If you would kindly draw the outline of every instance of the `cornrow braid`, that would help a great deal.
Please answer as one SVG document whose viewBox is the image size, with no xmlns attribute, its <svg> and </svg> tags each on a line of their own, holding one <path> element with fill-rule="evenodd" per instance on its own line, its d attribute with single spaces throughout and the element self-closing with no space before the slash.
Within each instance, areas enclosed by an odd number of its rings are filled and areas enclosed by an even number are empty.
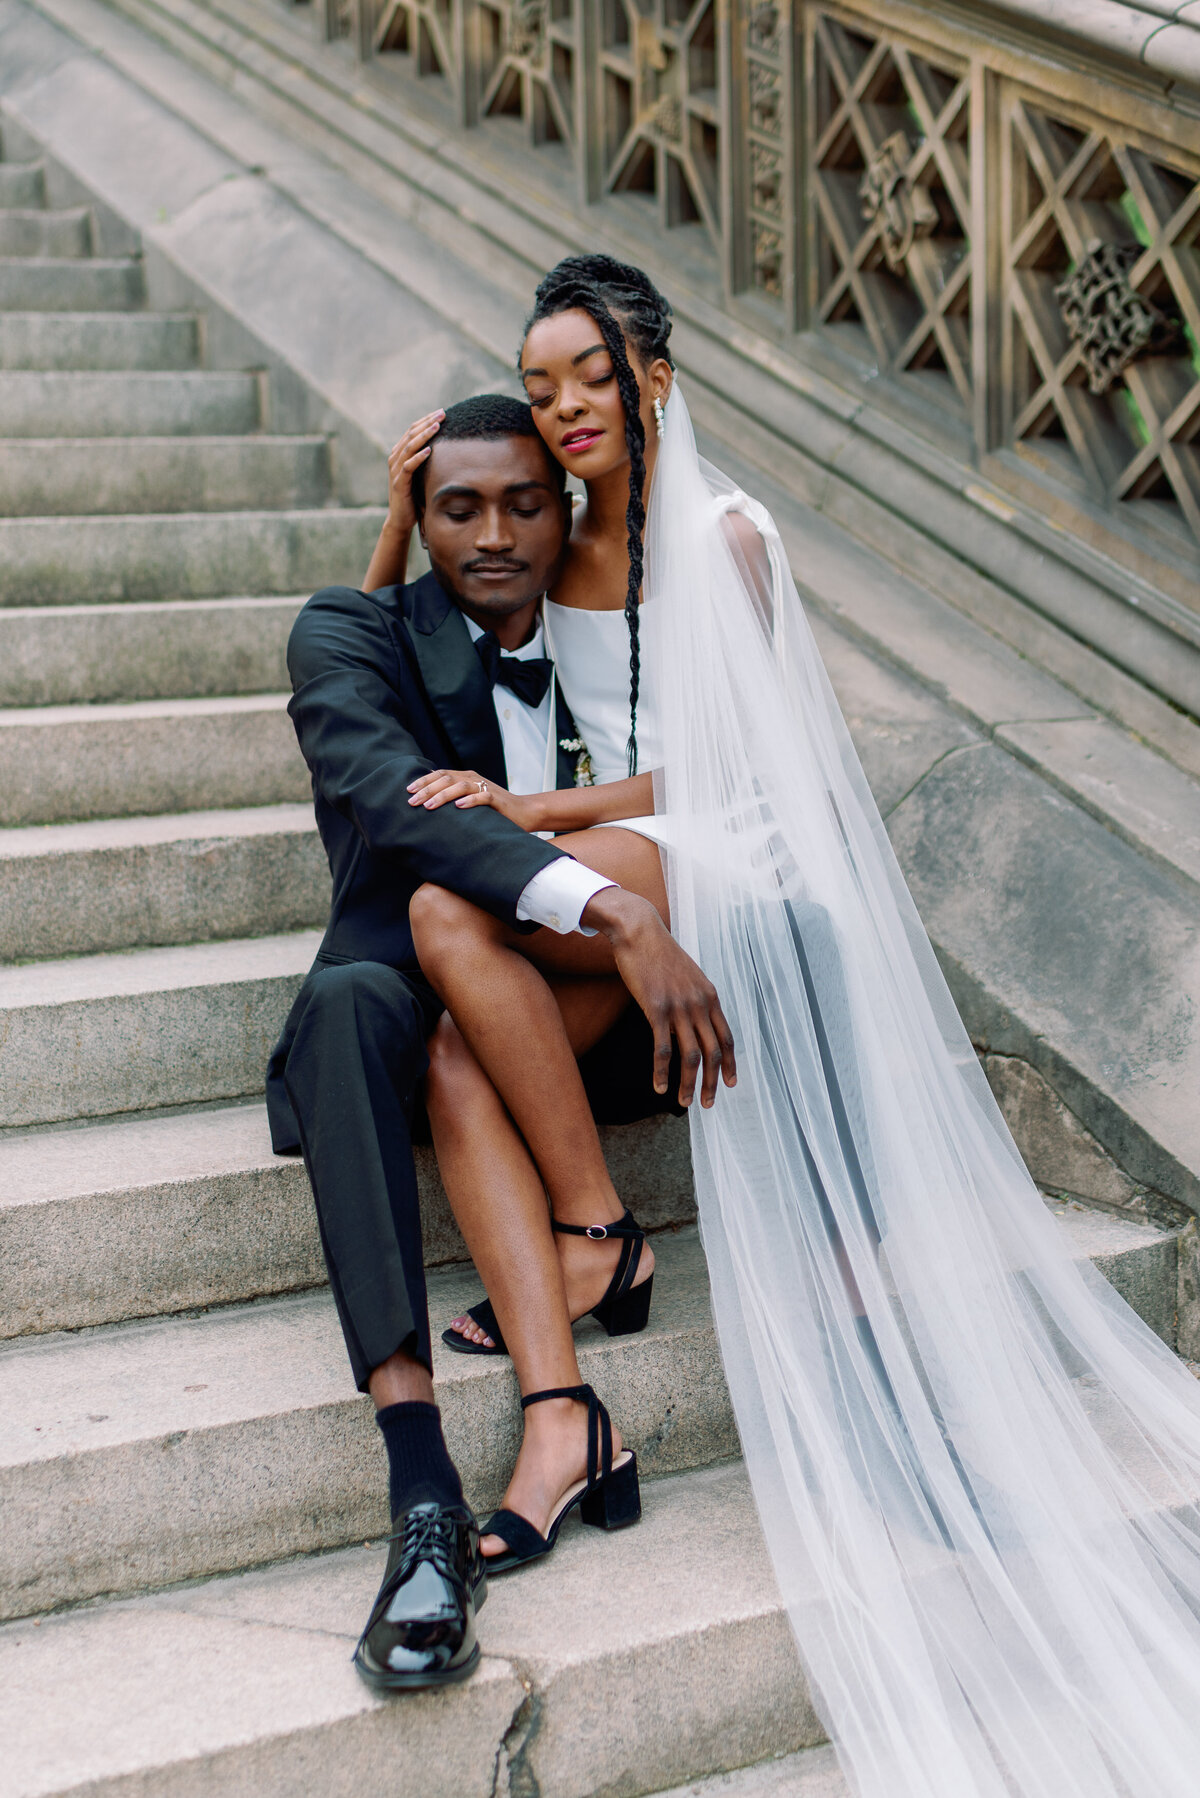
<svg viewBox="0 0 1200 1798">
<path fill-rule="evenodd" d="M 625 331 L 645 361 L 670 358 L 667 347 L 672 309 L 641 271 L 602 255 L 565 258 L 540 282 L 526 332 L 539 320 L 564 311 L 580 309 L 592 316 L 611 357 L 625 416 L 625 434 L 630 466 L 626 519 L 629 568 L 624 608 L 630 644 L 630 732 L 627 747 L 629 775 L 638 773 L 637 712 L 640 683 L 640 594 L 643 576 L 643 534 L 645 523 L 645 432 L 640 413 L 640 388 L 625 347 Z"/>
</svg>

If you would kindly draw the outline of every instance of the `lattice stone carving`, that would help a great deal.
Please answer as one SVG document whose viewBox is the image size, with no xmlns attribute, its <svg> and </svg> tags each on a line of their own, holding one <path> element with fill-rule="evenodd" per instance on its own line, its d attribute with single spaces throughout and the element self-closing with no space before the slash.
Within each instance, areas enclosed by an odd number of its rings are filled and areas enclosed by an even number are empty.
<svg viewBox="0 0 1200 1798">
<path fill-rule="evenodd" d="M 644 9 L 634 0 L 603 0 L 599 7 L 599 49 L 595 106 L 599 122 L 598 194 L 643 194 L 653 199 L 659 226 L 666 228 L 702 226 L 712 248 L 722 248 L 720 176 L 720 116 L 717 27 L 718 0 L 644 0 Z"/>
<path fill-rule="evenodd" d="M 560 145 L 575 159 L 578 150 L 581 67 L 579 0 L 481 0 L 477 8 L 479 56 L 477 118 L 509 118 L 520 122 L 528 143 L 538 146 Z"/>
<path fill-rule="evenodd" d="M 968 67 L 944 53 L 822 11 L 813 14 L 810 41 L 811 90 L 809 154 L 813 220 L 810 296 L 814 320 L 847 335 L 850 346 L 890 375 L 939 371 L 938 393 L 966 408 L 971 401 L 971 89 Z"/>
<path fill-rule="evenodd" d="M 1139 245 L 1093 244 L 1074 272 L 1054 290 L 1069 334 L 1078 344 L 1093 394 L 1103 394 L 1136 359 L 1149 353 L 1163 354 L 1184 348 L 1181 322 L 1164 314 L 1133 287 L 1129 273 L 1140 257 Z"/>
<path fill-rule="evenodd" d="M 405 59 L 410 73 L 419 78 L 439 77 L 453 97 L 460 95 L 462 79 L 459 0 L 382 0 L 373 36 L 373 49 L 376 55 L 394 55 Z M 360 6 L 368 0 L 355 0 Z"/>
<path fill-rule="evenodd" d="M 884 141 L 867 166 L 859 185 L 862 217 L 877 227 L 888 267 L 901 274 L 917 237 L 928 237 L 939 225 L 940 215 L 927 187 L 911 179 L 912 147 L 904 131 L 898 131 Z"/>
<path fill-rule="evenodd" d="M 746 284 L 773 300 L 785 299 L 795 225 L 790 166 L 793 153 L 789 71 L 792 26 L 790 14 L 775 0 L 743 0 L 734 28 L 741 34 L 736 54 L 743 84 L 742 96 L 743 140 L 736 146 L 741 174 L 741 211 L 747 236 L 748 263 Z"/>
<path fill-rule="evenodd" d="M 1006 180 L 1013 200 L 1006 226 L 1007 304 L 1004 341 L 1004 430 L 1006 439 L 1045 468 L 1117 508 L 1131 506 L 1146 522 L 1200 536 L 1200 168 L 1183 166 L 1177 152 L 1163 146 L 1161 154 L 1049 111 L 1029 97 L 1011 92 L 1005 116 Z"/>
</svg>

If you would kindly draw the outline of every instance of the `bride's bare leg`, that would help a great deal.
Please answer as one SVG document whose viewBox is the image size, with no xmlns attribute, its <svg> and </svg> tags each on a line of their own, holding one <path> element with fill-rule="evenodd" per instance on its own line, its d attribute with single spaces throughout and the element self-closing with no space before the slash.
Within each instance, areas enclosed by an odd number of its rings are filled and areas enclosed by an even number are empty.
<svg viewBox="0 0 1200 1798">
<path fill-rule="evenodd" d="M 620 1243 L 583 1244 L 594 1249 L 582 1283 L 564 1283 L 542 1179 L 502 1100 L 447 1012 L 430 1040 L 426 1100 L 441 1175 L 454 1213 L 511 1349 L 526 1332 L 547 1348 L 556 1336 L 571 1342 L 570 1332 L 548 1327 L 561 1321 L 564 1296 L 567 1319 L 582 1315 L 602 1295 L 615 1267 Z M 574 1055 L 583 1054 L 610 1029 L 630 1001 L 623 985 L 616 978 L 551 979 L 552 988 Z M 469 1341 L 491 1347 L 492 1337 L 465 1315 L 451 1325 Z M 578 1382 L 548 1364 L 539 1371 L 536 1388 Z M 648 1246 L 643 1255 L 647 1278 L 654 1262 Z"/>
<path fill-rule="evenodd" d="M 442 1176 L 453 1210 L 497 1314 L 522 1392 L 581 1384 L 570 1320 L 572 1307 L 564 1285 L 542 1181 L 496 1090 L 446 1013 L 431 1041 L 426 1101 Z M 533 1408 L 527 1415 L 522 1451 L 503 1503 L 544 1531 L 562 1490 L 586 1473 L 586 1413 L 577 1405 L 553 1402 Z M 556 985 L 555 992 L 574 1051 L 581 1054 L 605 1033 L 629 999 L 617 980 L 590 979 Z M 467 1318 L 465 1331 L 472 1340 L 490 1340 Z M 499 1552 L 500 1541 L 487 1538 L 484 1553 Z"/>
<path fill-rule="evenodd" d="M 555 1217 L 564 1222 L 596 1223 L 616 1220 L 624 1210 L 610 1179 L 567 1031 L 546 975 L 614 977 L 616 964 L 604 937 L 561 936 L 544 929 L 527 935 L 511 930 L 457 895 L 429 886 L 416 893 L 409 911 L 421 964 L 510 1113 L 542 1177 Z M 657 846 L 631 832 L 607 827 L 559 839 L 580 860 L 666 910 L 665 890 Z"/>
<path fill-rule="evenodd" d="M 557 1282 L 544 1253 L 555 1249 L 544 1207 L 539 1227 L 530 1172 L 540 1172 L 556 1218 L 587 1223 L 614 1221 L 624 1209 L 608 1175 L 563 1013 L 545 975 L 616 978 L 612 954 L 605 939 L 540 932 L 525 937 L 442 889 L 424 888 L 416 895 L 410 913 L 422 967 L 444 1000 L 493 1091 L 491 1101 L 478 1085 L 470 1109 L 477 1120 L 488 1119 L 487 1137 L 498 1141 L 505 1108 L 527 1148 L 528 1167 L 509 1141 L 503 1159 L 505 1179 L 538 1248 L 540 1292 L 526 1318 L 516 1301 L 520 1275 L 504 1300 L 491 1293 L 523 1392 L 578 1382 L 566 1288 L 572 1269 L 555 1255 Z M 526 1416 L 524 1444 L 504 1502 L 543 1530 L 559 1494 L 580 1475 L 582 1407 L 556 1401 L 536 1407 Z M 631 833 L 607 829 L 564 841 L 588 865 L 665 906 L 661 866 L 656 848 Z M 434 1097 L 457 1186 L 478 1166 L 464 1137 L 453 1143 L 453 1120 Z M 498 1243 L 479 1244 L 484 1266 L 491 1267 Z M 489 1538 L 484 1552 L 498 1552 L 500 1543 Z M 568 1238 L 587 1251 L 603 1246 Z M 460 1059 L 457 1075 L 470 1078 Z"/>
</svg>

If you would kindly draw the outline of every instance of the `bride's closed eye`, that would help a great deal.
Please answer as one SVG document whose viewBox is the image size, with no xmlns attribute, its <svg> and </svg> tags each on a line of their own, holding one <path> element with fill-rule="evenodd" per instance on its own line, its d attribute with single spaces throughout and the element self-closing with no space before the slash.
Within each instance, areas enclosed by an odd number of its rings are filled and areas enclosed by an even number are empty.
<svg viewBox="0 0 1200 1798">
<path fill-rule="evenodd" d="M 538 394 L 527 392 L 527 398 L 532 409 L 543 409 L 553 403 L 556 396 L 554 392 Z M 609 384 L 614 378 L 614 371 L 610 369 L 583 382 L 582 385 L 589 388 L 600 388 Z"/>
</svg>

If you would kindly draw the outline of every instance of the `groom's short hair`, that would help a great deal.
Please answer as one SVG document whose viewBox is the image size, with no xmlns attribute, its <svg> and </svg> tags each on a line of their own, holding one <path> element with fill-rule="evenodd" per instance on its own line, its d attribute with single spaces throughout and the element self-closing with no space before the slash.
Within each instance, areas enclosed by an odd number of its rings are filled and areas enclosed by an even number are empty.
<svg viewBox="0 0 1200 1798">
<path fill-rule="evenodd" d="M 442 441 L 477 439 L 492 440 L 513 437 L 535 438 L 542 445 L 554 487 L 561 494 L 565 493 L 566 470 L 553 456 L 538 432 L 528 403 L 503 395 L 482 393 L 455 404 L 447 409 L 438 431 L 431 441 L 432 448 Z M 412 481 L 412 497 L 418 517 L 423 516 L 426 501 L 425 478 L 429 457 L 414 470 Z"/>
</svg>

